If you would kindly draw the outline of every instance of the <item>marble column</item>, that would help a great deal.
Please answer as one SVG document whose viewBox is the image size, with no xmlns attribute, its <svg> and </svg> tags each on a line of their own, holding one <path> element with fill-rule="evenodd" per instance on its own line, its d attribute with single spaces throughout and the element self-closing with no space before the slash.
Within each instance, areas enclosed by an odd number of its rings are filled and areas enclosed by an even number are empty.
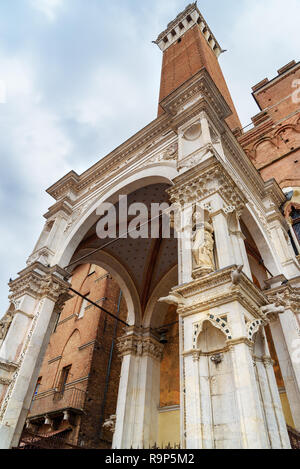
<svg viewBox="0 0 300 469">
<path fill-rule="evenodd" d="M 137 449 L 148 448 L 157 442 L 158 428 L 158 413 L 160 390 L 160 363 L 162 356 L 163 347 L 151 333 L 143 334 L 136 331 L 131 331 L 119 340 L 119 348 L 122 359 L 122 364 L 116 415 L 116 425 L 112 447 L 115 449 L 130 449 L 131 447 Z"/>
<path fill-rule="evenodd" d="M 12 376 L 0 409 L 0 449 L 7 449 L 17 446 L 23 429 L 32 398 L 39 371 L 55 319 L 54 307 L 59 299 L 63 301 L 67 299 L 68 284 L 63 279 L 63 272 L 59 267 L 47 268 L 41 265 L 33 265 L 24 270 L 12 286 L 14 300 L 21 300 L 19 307 L 26 308 L 28 312 L 16 311 L 16 318 L 12 325 L 11 334 L 8 334 L 0 350 L 5 354 L 7 359 L 14 359 L 17 366 Z M 17 334 L 18 342 L 14 339 L 13 334 L 14 330 Z M 28 307 L 31 303 L 33 310 L 29 313 Z M 34 301 L 28 301 L 29 295 Z"/>
</svg>

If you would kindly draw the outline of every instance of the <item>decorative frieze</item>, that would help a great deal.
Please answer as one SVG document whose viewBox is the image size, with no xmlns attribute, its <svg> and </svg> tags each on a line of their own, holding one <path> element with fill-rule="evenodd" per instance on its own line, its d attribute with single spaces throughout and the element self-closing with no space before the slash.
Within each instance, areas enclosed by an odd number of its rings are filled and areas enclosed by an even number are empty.
<svg viewBox="0 0 300 469">
<path fill-rule="evenodd" d="M 55 267 L 45 267 L 43 264 L 36 262 L 19 273 L 19 277 L 9 284 L 11 294 L 10 295 L 10 300 L 14 301 L 26 294 L 31 296 L 36 299 L 47 297 L 56 303 L 61 294 L 68 292 L 68 283 L 63 280 L 65 273 L 65 271 L 57 266 Z"/>
<path fill-rule="evenodd" d="M 260 308 L 268 303 L 268 301 L 264 294 L 253 284 L 243 272 L 240 275 L 240 280 L 238 284 L 234 285 L 232 279 L 232 273 L 236 271 L 236 265 L 220 270 L 195 280 L 187 284 L 178 287 L 172 291 L 172 294 L 181 295 L 185 300 L 178 306 L 178 313 L 183 317 L 199 312 L 206 311 L 211 309 L 234 301 L 238 301 L 256 318 L 266 320 L 266 317 Z"/>
<path fill-rule="evenodd" d="M 131 333 L 122 337 L 118 341 L 118 348 L 120 356 L 122 357 L 126 355 L 145 356 L 149 356 L 155 359 L 160 360 L 162 359 L 163 345 L 159 343 L 159 341 L 152 336 L 148 336 L 146 337 L 135 333 Z"/>
<path fill-rule="evenodd" d="M 300 314 L 300 288 L 294 288 L 289 285 L 285 285 L 266 292 L 266 295 L 268 299 L 270 304 L 273 304 L 279 307 L 282 306 L 286 309 L 290 309 L 292 311 L 296 314 Z"/>
<path fill-rule="evenodd" d="M 238 188 L 215 156 L 211 157 L 174 179 L 174 186 L 168 190 L 171 202 L 179 204 L 182 206 L 200 202 L 202 200 L 217 192 L 219 193 L 226 204 L 225 208 L 229 207 L 241 212 L 245 205 L 245 199 L 239 188 Z"/>
</svg>

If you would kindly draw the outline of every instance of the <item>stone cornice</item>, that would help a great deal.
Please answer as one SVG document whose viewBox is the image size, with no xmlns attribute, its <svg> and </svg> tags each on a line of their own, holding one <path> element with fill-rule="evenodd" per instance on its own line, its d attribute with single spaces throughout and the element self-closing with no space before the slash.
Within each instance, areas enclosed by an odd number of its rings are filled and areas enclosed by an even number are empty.
<svg viewBox="0 0 300 469">
<path fill-rule="evenodd" d="M 2 370 L 8 372 L 15 372 L 18 368 L 18 364 L 11 362 L 9 362 L 1 358 L 0 359 L 0 370 Z"/>
<path fill-rule="evenodd" d="M 254 343 L 247 338 L 245 337 L 239 337 L 239 338 L 227 340 L 226 342 L 229 348 L 229 349 L 235 346 L 240 344 L 244 344 L 248 346 L 248 347 L 252 349 L 254 345 Z"/>
<path fill-rule="evenodd" d="M 64 270 L 57 266 L 53 267 L 47 267 L 40 263 L 36 262 L 20 272 L 18 278 L 9 283 L 10 291 L 11 293 L 9 297 L 11 301 L 15 301 L 26 293 L 36 299 L 46 297 L 56 302 L 62 294 L 67 295 L 69 284 L 63 280 L 65 272 Z"/>
<path fill-rule="evenodd" d="M 286 197 L 285 195 L 278 184 L 274 178 L 270 180 L 266 182 L 265 181 L 264 187 L 265 185 L 265 194 L 271 197 L 274 202 L 274 204 L 278 207 L 280 207 L 285 201 L 286 203 Z"/>
<path fill-rule="evenodd" d="M 260 308 L 268 303 L 268 301 L 264 294 L 253 284 L 243 272 L 240 281 L 237 285 L 233 285 L 232 280 L 232 273 L 236 270 L 237 266 L 232 266 L 218 271 L 184 285 L 178 287 L 172 290 L 186 299 L 185 304 L 180 306 L 177 310 L 180 316 L 185 317 L 202 311 L 206 311 L 219 306 L 237 301 L 241 303 L 254 317 L 262 320 L 267 323 L 268 321 L 267 317 L 261 312 Z"/>
<path fill-rule="evenodd" d="M 62 212 L 69 216 L 71 215 L 73 211 L 73 207 L 74 203 L 72 201 L 69 197 L 65 197 L 65 198 L 61 200 L 49 208 L 47 213 L 43 215 L 47 220 L 56 215 L 57 213 Z"/>
<path fill-rule="evenodd" d="M 151 150 L 154 148 L 153 139 L 157 138 L 160 145 L 166 138 L 164 134 L 168 128 L 172 131 L 170 127 L 170 116 L 164 114 L 157 118 L 126 141 L 79 176 L 74 171 L 70 172 L 47 190 L 50 195 L 57 200 L 62 197 L 71 189 L 76 193 L 80 192 L 97 180 L 101 180 L 115 168 L 119 168 L 123 163 L 125 166 L 129 159 L 135 160 L 135 158 L 147 153 L 147 144 L 151 143 Z"/>
<path fill-rule="evenodd" d="M 173 180 L 174 186 L 167 191 L 170 196 L 171 202 L 178 203 L 182 205 L 187 204 L 191 201 L 201 201 L 214 193 L 219 192 L 228 206 L 232 206 L 238 211 L 242 210 L 245 206 L 246 200 L 243 194 L 232 179 L 228 174 L 219 160 L 213 155 L 201 163 L 188 170 L 184 173 L 178 176 Z"/>
<path fill-rule="evenodd" d="M 179 87 L 162 101 L 160 102 L 160 106 L 173 117 L 173 127 L 178 118 L 179 122 L 177 125 L 180 125 L 180 120 L 184 119 L 184 111 L 186 111 L 190 116 L 191 108 L 190 102 L 196 97 L 195 104 L 202 103 L 206 101 L 216 113 L 220 120 L 224 120 L 232 114 L 231 110 L 227 103 L 219 91 L 211 77 L 206 69 L 204 67 L 190 79 Z"/>
<path fill-rule="evenodd" d="M 80 177 L 75 171 L 72 171 L 68 173 L 58 181 L 45 191 L 55 199 L 57 200 L 67 193 L 70 189 L 71 190 L 75 193 L 76 193 L 78 189 L 78 185 Z"/>
</svg>

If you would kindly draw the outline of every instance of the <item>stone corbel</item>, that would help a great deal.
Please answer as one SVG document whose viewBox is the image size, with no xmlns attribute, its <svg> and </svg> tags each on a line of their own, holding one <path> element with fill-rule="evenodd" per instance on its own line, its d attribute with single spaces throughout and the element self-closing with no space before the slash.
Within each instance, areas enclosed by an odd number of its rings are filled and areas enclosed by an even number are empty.
<svg viewBox="0 0 300 469">
<path fill-rule="evenodd" d="M 286 286 L 279 289 L 275 292 L 271 292 L 267 293 L 268 300 L 272 303 L 279 307 L 280 306 L 284 308 L 284 310 L 289 309 L 296 314 L 300 314 L 300 289 L 296 288 L 292 288 L 291 286 Z"/>
<path fill-rule="evenodd" d="M 275 361 L 269 356 L 266 356 L 262 357 L 262 359 L 263 363 L 266 368 L 273 368 L 273 367 L 275 363 Z"/>
<path fill-rule="evenodd" d="M 111 415 L 109 419 L 105 420 L 104 425 L 103 423 L 103 428 L 107 430 L 113 434 L 115 433 L 116 421 L 116 415 Z"/>
<path fill-rule="evenodd" d="M 172 305 L 179 306 L 183 306 L 186 304 L 186 300 L 183 296 L 176 292 L 171 292 L 167 297 L 163 297 L 158 300 L 159 303 L 166 303 Z"/>
</svg>

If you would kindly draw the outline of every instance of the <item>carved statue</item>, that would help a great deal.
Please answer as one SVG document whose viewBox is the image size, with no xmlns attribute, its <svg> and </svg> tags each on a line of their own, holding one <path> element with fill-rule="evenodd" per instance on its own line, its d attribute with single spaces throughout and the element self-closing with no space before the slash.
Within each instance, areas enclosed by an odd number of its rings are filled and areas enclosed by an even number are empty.
<svg viewBox="0 0 300 469">
<path fill-rule="evenodd" d="M 0 321 L 0 341 L 2 341 L 5 339 L 12 322 L 13 318 L 13 312 L 9 309 L 2 319 Z"/>
<path fill-rule="evenodd" d="M 244 267 L 244 265 L 239 265 L 236 270 L 232 272 L 231 276 L 232 278 L 232 282 L 234 285 L 238 285 L 241 279 L 242 275 L 242 271 Z"/>
<path fill-rule="evenodd" d="M 197 213 L 194 213 L 193 217 L 193 221 L 195 229 L 194 234 L 192 239 L 193 241 L 192 251 L 194 263 L 194 269 L 203 273 L 201 274 L 209 273 L 215 270 L 214 259 L 214 245 L 213 228 L 211 223 L 205 222 L 199 222 Z"/>
<path fill-rule="evenodd" d="M 185 299 L 179 294 L 175 292 L 172 292 L 171 294 L 166 297 L 161 298 L 157 301 L 160 303 L 166 303 L 172 305 L 179 306 L 183 306 L 185 303 Z"/>
<path fill-rule="evenodd" d="M 272 314 L 283 314 L 285 311 L 285 307 L 283 306 L 278 306 L 275 304 L 271 304 L 263 307 L 261 307 L 261 311 L 265 314 L 267 315 Z"/>
<path fill-rule="evenodd" d="M 104 422 L 103 427 L 112 433 L 116 432 L 115 431 L 116 419 L 116 415 L 111 415 L 109 419 L 108 419 Z"/>
</svg>

